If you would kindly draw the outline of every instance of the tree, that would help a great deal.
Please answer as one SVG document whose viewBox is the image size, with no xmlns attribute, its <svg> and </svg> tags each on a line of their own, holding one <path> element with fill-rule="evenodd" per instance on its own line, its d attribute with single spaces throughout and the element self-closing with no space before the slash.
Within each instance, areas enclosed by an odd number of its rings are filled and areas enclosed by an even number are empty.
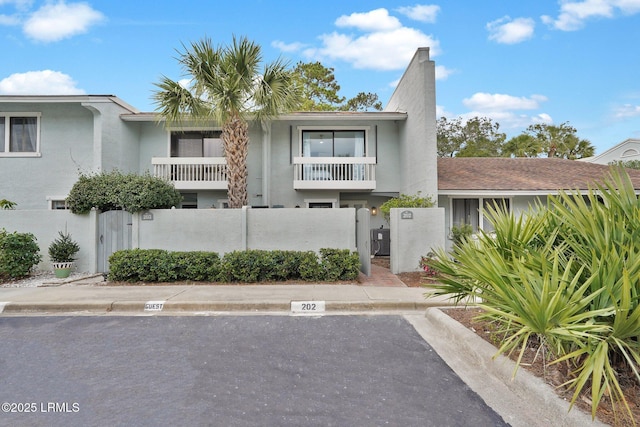
<svg viewBox="0 0 640 427">
<path fill-rule="evenodd" d="M 350 99 L 342 106 L 341 111 L 368 111 L 372 109 L 374 110 L 381 111 L 382 109 L 382 104 L 379 100 L 377 94 L 360 92 L 355 97 Z"/>
<path fill-rule="evenodd" d="M 297 82 L 302 91 L 303 99 L 301 107 L 302 111 L 357 111 L 382 110 L 382 104 L 379 100 L 377 94 L 361 92 L 354 97 L 348 100 L 344 97 L 338 94 L 341 88 L 337 82 L 334 73 L 334 69 L 323 66 L 320 62 L 306 63 L 299 62 L 293 71 L 296 76 Z"/>
<path fill-rule="evenodd" d="M 640 160 L 629 160 L 627 161 L 613 161 L 608 164 L 610 165 L 624 167 L 624 168 L 631 169 L 640 170 Z"/>
<path fill-rule="evenodd" d="M 573 160 L 594 155 L 595 149 L 591 143 L 585 139 L 580 139 L 576 134 L 577 130 L 566 122 L 559 125 L 538 124 L 530 125 L 525 132 L 535 138 L 541 146 L 541 154 L 545 154 L 548 158 L 563 158 Z"/>
<path fill-rule="evenodd" d="M 337 109 L 337 105 L 344 102 L 346 98 L 337 95 L 340 90 L 340 86 L 336 81 L 333 68 L 326 68 L 320 62 L 306 63 L 299 62 L 293 70 L 297 81 L 301 87 L 303 100 L 300 108 L 304 111 L 333 111 Z"/>
<path fill-rule="evenodd" d="M 244 37 L 238 39 L 234 36 L 231 46 L 214 47 L 210 39 L 206 38 L 192 44 L 179 53 L 178 61 L 191 80 L 189 88 L 163 76 L 153 97 L 160 115 L 168 124 L 192 122 L 203 125 L 219 124 L 223 130 L 221 136 L 227 165 L 229 207 L 240 208 L 248 203 L 247 186 L 248 122 L 250 118 L 264 124 L 269 119 L 298 107 L 300 103 L 300 89 L 286 63 L 280 59 L 267 64 L 260 70 L 262 60 L 261 47 Z"/>
<path fill-rule="evenodd" d="M 508 140 L 504 145 L 502 154 L 506 157 L 537 157 L 540 153 L 542 149 L 539 141 L 531 135 L 524 133 Z"/>
<path fill-rule="evenodd" d="M 493 157 L 500 156 L 506 136 L 504 133 L 499 132 L 499 124 L 493 122 L 490 118 L 476 117 L 470 119 L 465 122 L 461 117 L 449 120 L 444 117 L 437 119 L 437 152 L 439 157 Z"/>
</svg>

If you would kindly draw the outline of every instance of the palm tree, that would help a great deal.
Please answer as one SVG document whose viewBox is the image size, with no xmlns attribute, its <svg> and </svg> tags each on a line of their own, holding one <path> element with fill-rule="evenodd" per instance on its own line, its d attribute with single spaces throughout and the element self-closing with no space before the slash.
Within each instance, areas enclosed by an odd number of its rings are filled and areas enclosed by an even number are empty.
<svg viewBox="0 0 640 427">
<path fill-rule="evenodd" d="M 189 88 L 164 76 L 156 86 L 160 89 L 154 92 L 153 98 L 160 116 L 170 125 L 174 123 L 194 122 L 203 125 L 219 124 L 222 129 L 222 139 L 227 166 L 229 207 L 237 208 L 247 205 L 247 159 L 249 139 L 248 133 L 249 119 L 264 123 L 280 114 L 295 109 L 300 103 L 300 91 L 286 63 L 280 59 L 265 65 L 260 73 L 259 67 L 262 61 L 261 47 L 245 37 L 238 39 L 234 36 L 231 46 L 214 47 L 210 39 L 206 38 L 194 43 L 188 48 L 183 45 L 185 52 L 179 52 L 178 60 L 190 80 Z"/>
</svg>

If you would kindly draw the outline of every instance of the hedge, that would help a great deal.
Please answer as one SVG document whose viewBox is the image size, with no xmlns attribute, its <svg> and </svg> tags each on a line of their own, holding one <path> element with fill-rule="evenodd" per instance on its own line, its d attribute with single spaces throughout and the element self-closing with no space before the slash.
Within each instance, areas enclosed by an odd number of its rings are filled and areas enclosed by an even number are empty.
<svg viewBox="0 0 640 427">
<path fill-rule="evenodd" d="M 250 250 L 228 252 L 221 258 L 216 252 L 182 252 L 153 249 L 133 249 L 117 251 L 109 257 L 110 270 L 108 280 L 113 281 L 142 282 L 202 281 L 211 282 L 264 282 L 294 280 L 313 281 L 322 281 L 355 280 L 358 276 L 360 265 L 358 253 L 343 249 L 322 248 L 319 255 L 312 251 Z"/>
<path fill-rule="evenodd" d="M 27 276 L 33 268 L 41 261 L 42 257 L 39 252 L 39 248 L 34 235 L 30 233 L 17 233 L 19 232 L 8 233 L 5 229 L 0 229 L 0 282 Z"/>
</svg>

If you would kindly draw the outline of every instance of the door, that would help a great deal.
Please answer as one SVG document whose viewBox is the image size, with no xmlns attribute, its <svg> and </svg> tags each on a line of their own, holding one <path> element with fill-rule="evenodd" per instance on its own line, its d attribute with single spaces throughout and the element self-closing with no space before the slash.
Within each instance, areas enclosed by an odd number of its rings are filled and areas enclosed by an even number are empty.
<svg viewBox="0 0 640 427">
<path fill-rule="evenodd" d="M 105 273 L 109 273 L 109 257 L 118 250 L 131 249 L 132 245 L 132 214 L 128 212 L 120 210 L 114 210 L 101 213 L 98 217 L 98 237 L 97 264 L 98 272 Z"/>
</svg>

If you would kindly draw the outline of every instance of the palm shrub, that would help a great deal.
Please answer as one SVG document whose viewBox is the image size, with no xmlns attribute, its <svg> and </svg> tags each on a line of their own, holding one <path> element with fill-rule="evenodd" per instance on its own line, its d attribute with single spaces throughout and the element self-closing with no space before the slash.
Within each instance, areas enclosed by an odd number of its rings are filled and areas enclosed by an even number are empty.
<svg viewBox="0 0 640 427">
<path fill-rule="evenodd" d="M 577 191 L 560 193 L 557 197 L 549 197 L 546 207 L 540 206 L 520 216 L 490 208 L 488 215 L 494 227 L 492 235 L 480 233 L 477 241 L 455 245 L 450 255 L 441 250 L 428 263 L 440 272 L 439 283 L 433 286 L 435 295 L 448 295 L 458 302 L 466 298 L 480 298 L 485 318 L 495 322 L 504 334 L 498 352 L 508 354 L 518 350 L 517 367 L 525 349 L 531 342 L 538 342 L 554 363 L 567 362 L 572 368 L 572 376 L 566 385 L 573 389 L 572 406 L 582 392 L 590 390 L 593 418 L 603 396 L 609 396 L 616 407 L 621 405 L 631 414 L 618 379 L 620 371 L 630 372 L 640 382 L 640 341 L 640 203 L 628 175 L 621 169 L 614 168 L 606 179 L 584 194 Z"/>
</svg>

